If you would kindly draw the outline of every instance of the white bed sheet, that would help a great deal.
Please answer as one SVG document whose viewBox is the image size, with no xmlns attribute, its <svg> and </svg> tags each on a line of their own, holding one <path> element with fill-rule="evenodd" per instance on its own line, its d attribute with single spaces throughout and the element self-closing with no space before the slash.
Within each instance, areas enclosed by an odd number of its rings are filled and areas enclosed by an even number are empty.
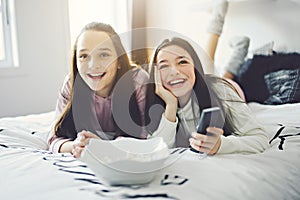
<svg viewBox="0 0 300 200">
<path fill-rule="evenodd" d="M 52 154 L 46 150 L 45 136 L 53 118 L 53 112 L 39 115 L 26 116 L 19 118 L 10 118 L 0 119 L 0 178 L 0 194 L 3 199 L 121 199 L 181 199 L 185 200 L 204 199 L 287 199 L 300 199 L 300 103 L 275 106 L 268 106 L 255 103 L 248 104 L 259 119 L 264 125 L 269 135 L 271 143 L 271 148 L 260 154 L 244 155 L 239 154 L 211 156 L 200 160 L 197 155 L 185 149 L 180 149 L 171 154 L 170 159 L 177 159 L 174 163 L 162 169 L 151 183 L 147 185 L 127 187 L 111 186 L 99 178 L 95 177 L 94 173 L 83 163 L 75 159 L 69 154 Z"/>
<path fill-rule="evenodd" d="M 47 150 L 48 148 L 46 141 L 54 119 L 54 111 L 49 111 L 51 112 L 47 112 L 39 114 L 33 114 L 24 116 L 12 117 L 0 118 L 0 144 L 7 144 L 12 147 L 28 147 Z"/>
</svg>

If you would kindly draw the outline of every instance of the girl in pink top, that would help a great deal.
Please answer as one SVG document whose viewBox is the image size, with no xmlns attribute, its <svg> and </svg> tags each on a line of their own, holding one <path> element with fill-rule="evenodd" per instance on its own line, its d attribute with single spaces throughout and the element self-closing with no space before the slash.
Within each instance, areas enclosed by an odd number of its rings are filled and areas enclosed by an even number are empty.
<svg viewBox="0 0 300 200">
<path fill-rule="evenodd" d="M 53 128 L 53 131 L 48 140 L 51 152 L 70 152 L 77 158 L 91 138 L 108 139 L 106 140 L 114 139 L 119 136 L 129 136 L 137 138 L 147 138 L 143 131 L 144 120 L 145 94 L 145 85 L 148 79 L 147 72 L 139 68 L 134 68 L 131 66 L 127 55 L 119 37 L 112 27 L 106 24 L 92 22 L 84 27 L 77 38 L 73 50 L 71 72 L 66 78 L 58 99 L 56 110 L 57 120 Z"/>
</svg>

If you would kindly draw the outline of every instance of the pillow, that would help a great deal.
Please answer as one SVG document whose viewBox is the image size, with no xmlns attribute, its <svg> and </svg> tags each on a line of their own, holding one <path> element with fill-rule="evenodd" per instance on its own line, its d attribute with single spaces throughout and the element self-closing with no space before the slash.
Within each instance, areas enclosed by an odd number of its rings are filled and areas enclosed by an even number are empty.
<svg viewBox="0 0 300 200">
<path fill-rule="evenodd" d="M 272 42 L 269 42 L 249 52 L 250 56 L 248 57 L 253 57 L 255 55 L 263 55 L 268 56 L 273 54 L 274 41 L 270 41 Z"/>
<path fill-rule="evenodd" d="M 263 103 L 268 104 L 275 104 L 273 105 L 288 103 L 293 103 L 300 102 L 300 69 L 296 69 L 292 70 L 281 70 L 267 74 L 264 77 L 266 85 L 268 89 L 270 95 L 268 99 Z"/>
<path fill-rule="evenodd" d="M 270 95 L 269 90 L 266 84 L 264 76 L 269 73 L 285 69 L 287 70 L 298 69 L 300 68 L 300 53 L 287 53 L 289 54 L 281 53 L 276 53 L 276 52 L 269 56 L 263 55 L 256 55 L 251 59 L 246 60 L 239 70 L 237 75 L 236 80 L 240 85 L 244 92 L 247 102 L 251 102 L 266 103 L 265 101 L 269 98 Z"/>
</svg>

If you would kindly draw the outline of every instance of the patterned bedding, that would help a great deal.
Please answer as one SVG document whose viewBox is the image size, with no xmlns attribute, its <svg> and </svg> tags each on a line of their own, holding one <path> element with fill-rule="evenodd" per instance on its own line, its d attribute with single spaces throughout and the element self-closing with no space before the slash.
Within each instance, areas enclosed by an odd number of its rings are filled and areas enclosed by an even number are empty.
<svg viewBox="0 0 300 200">
<path fill-rule="evenodd" d="M 146 185 L 120 186 L 111 186 L 104 180 L 98 177 L 82 162 L 74 158 L 69 154 L 53 154 L 47 150 L 47 145 L 45 141 L 53 119 L 54 112 L 0 119 L 0 191 L 1 199 L 28 199 L 32 200 L 51 199 L 145 199 L 159 200 L 164 199 L 180 199 L 184 200 L 205 199 L 279 199 L 300 199 L 300 103 L 277 105 L 264 105 L 256 103 L 250 103 L 249 105 L 257 117 L 264 125 L 267 130 L 271 147 L 263 153 L 248 155 L 237 154 L 208 156 L 202 159 L 196 154 L 185 148 L 170 149 L 170 158 L 176 161 L 160 170 L 153 181 Z"/>
</svg>

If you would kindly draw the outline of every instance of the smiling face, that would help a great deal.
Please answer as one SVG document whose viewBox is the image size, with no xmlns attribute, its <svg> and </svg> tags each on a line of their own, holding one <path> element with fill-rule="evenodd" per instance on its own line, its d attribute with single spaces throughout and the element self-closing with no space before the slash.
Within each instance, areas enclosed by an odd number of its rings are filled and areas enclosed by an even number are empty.
<svg viewBox="0 0 300 200">
<path fill-rule="evenodd" d="M 195 81 L 194 62 L 190 55 L 187 51 L 180 47 L 175 45 L 170 45 L 172 46 L 167 46 L 158 52 L 156 62 L 157 60 L 157 65 L 160 72 L 163 86 L 174 94 L 178 98 L 180 102 L 186 103 L 190 97 Z"/>
<path fill-rule="evenodd" d="M 115 81 L 118 65 L 118 57 L 112 41 L 107 33 L 103 32 L 89 30 L 82 33 L 79 37 L 77 43 L 76 59 L 77 61 L 76 63 L 78 71 L 85 83 L 100 96 L 105 97 L 109 96 L 110 92 Z"/>
</svg>

